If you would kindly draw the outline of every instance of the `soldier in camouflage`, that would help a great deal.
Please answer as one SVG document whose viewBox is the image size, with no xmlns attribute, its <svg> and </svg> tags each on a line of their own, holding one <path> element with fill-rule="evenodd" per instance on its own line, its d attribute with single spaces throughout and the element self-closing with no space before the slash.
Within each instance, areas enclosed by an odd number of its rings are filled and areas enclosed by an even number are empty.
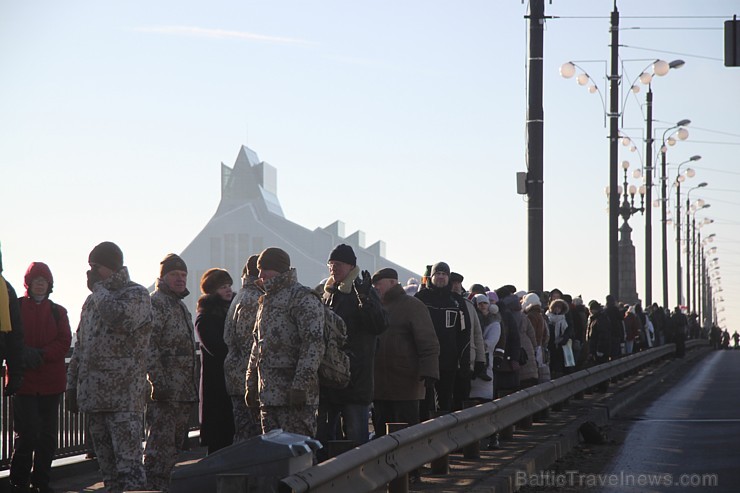
<svg viewBox="0 0 740 493">
<path fill-rule="evenodd" d="M 245 400 L 245 377 L 252 344 L 252 334 L 256 318 L 259 298 L 264 292 L 257 285 L 258 276 L 259 272 L 257 266 L 258 255 L 252 255 L 248 260 L 245 266 L 242 277 L 242 287 L 232 301 L 226 320 L 224 328 L 224 341 L 229 349 L 224 362 L 224 368 L 226 387 L 227 391 L 231 397 L 235 428 L 234 443 L 244 440 L 261 433 L 261 428 L 258 410 L 247 408 Z"/>
<path fill-rule="evenodd" d="M 151 386 L 151 395 L 147 403 L 146 418 L 148 426 L 144 461 L 149 489 L 167 491 L 171 472 L 176 462 L 177 455 L 187 434 L 189 416 L 198 398 L 196 354 L 192 317 L 182 299 L 190 293 L 186 288 L 187 267 L 184 261 L 176 254 L 168 254 L 161 263 L 160 276 L 151 297 L 152 311 L 152 327 L 147 362 L 148 379 Z"/>
<path fill-rule="evenodd" d="M 318 296 L 308 288 L 298 283 L 296 270 L 290 267 L 290 258 L 285 251 L 274 247 L 263 250 L 258 260 L 259 278 L 265 293 L 261 298 L 254 331 L 254 339 L 247 371 L 247 383 L 246 400 L 249 407 L 259 406 L 263 433 L 278 428 L 288 432 L 311 436 L 316 436 L 316 414 L 318 409 L 319 385 L 317 372 L 324 353 L 324 309 Z"/>
<path fill-rule="evenodd" d="M 145 474 L 142 462 L 142 422 L 146 382 L 144 361 L 150 335 L 151 303 L 146 288 L 130 280 L 127 268 L 123 266 L 123 254 L 118 246 L 110 242 L 103 242 L 95 247 L 89 255 L 88 287 L 92 292 L 83 305 L 77 335 L 77 341 L 67 372 L 67 402 L 70 410 L 86 412 L 93 445 L 107 491 L 114 493 L 142 489 L 145 484 Z"/>
</svg>

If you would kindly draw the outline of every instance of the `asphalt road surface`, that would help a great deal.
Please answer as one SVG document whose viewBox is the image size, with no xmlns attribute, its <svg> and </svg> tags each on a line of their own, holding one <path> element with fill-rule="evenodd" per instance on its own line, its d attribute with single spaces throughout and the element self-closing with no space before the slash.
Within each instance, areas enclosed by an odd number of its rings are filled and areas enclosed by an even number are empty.
<svg viewBox="0 0 740 493">
<path fill-rule="evenodd" d="M 740 492 L 740 351 L 720 350 L 708 355 L 667 392 L 658 398 L 641 413 L 634 417 L 635 421 L 617 454 L 600 474 L 576 479 L 596 491 L 619 492 Z"/>
</svg>

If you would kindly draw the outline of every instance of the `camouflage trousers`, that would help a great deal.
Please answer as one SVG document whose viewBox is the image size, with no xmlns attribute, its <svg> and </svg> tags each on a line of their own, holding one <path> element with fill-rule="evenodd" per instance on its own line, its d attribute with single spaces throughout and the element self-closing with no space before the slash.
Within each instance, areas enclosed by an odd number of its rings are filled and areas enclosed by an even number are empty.
<svg viewBox="0 0 740 493">
<path fill-rule="evenodd" d="M 231 397 L 235 428 L 234 443 L 236 443 L 261 434 L 262 433 L 259 414 L 259 410 L 247 408 L 244 396 L 232 396 Z"/>
<path fill-rule="evenodd" d="M 146 410 L 147 430 L 146 445 L 144 451 L 144 463 L 149 489 L 164 491 L 168 491 L 171 472 L 176 463 L 178 453 L 181 449 L 187 435 L 190 413 L 195 403 L 185 402 L 168 402 L 148 401 Z"/>
<path fill-rule="evenodd" d="M 263 433 L 279 428 L 286 432 L 298 434 L 312 437 L 316 436 L 318 406 L 313 406 L 305 405 L 300 407 L 284 406 L 260 406 L 260 413 L 262 429 Z"/>
<path fill-rule="evenodd" d="M 97 459 L 103 478 L 106 490 L 111 493 L 140 490 L 144 488 L 146 483 L 144 467 L 142 463 L 142 443 L 143 417 L 141 412 L 87 412 L 88 427 Z"/>
</svg>

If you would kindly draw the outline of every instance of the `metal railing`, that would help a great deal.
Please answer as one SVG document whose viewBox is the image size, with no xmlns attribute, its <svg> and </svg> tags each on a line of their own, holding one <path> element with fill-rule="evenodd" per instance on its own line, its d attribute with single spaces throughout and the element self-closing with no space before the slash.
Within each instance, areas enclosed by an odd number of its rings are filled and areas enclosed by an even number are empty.
<svg viewBox="0 0 740 493">
<path fill-rule="evenodd" d="M 58 459 L 82 454 L 93 451 L 91 443 L 87 443 L 86 430 L 86 417 L 84 413 L 73 413 L 67 410 L 64 393 L 60 400 L 58 411 L 59 426 L 57 448 L 53 459 Z M 12 397 L 8 398 L 0 391 L 0 471 L 9 469 L 14 445 Z M 190 415 L 189 430 L 197 430 L 199 426 L 197 405 L 196 405 Z M 200 373 L 200 351 L 196 359 L 197 375 Z M 4 381 L 5 366 L 0 366 L 0 381 Z M 142 439 L 145 433 L 142 429 Z M 69 364 L 69 358 L 65 362 Z"/>
<path fill-rule="evenodd" d="M 283 479 L 280 491 L 303 492 L 335 492 L 339 491 L 372 492 L 421 466 L 514 424 L 521 420 L 588 390 L 603 382 L 629 373 L 674 353 L 676 345 L 668 344 L 576 372 L 551 381 L 521 390 L 491 402 L 445 415 L 378 438 L 329 460 Z M 687 342 L 687 348 L 706 345 L 706 341 L 695 340 Z"/>
</svg>

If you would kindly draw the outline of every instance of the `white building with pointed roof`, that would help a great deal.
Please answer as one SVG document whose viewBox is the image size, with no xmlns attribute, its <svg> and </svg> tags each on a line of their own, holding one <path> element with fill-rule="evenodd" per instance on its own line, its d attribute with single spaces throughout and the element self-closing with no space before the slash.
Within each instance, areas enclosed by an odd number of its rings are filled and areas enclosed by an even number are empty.
<svg viewBox="0 0 740 493">
<path fill-rule="evenodd" d="M 384 241 L 378 241 L 365 248 L 365 233 L 359 230 L 345 237 L 344 224 L 338 220 L 326 227 L 311 230 L 285 219 L 277 194 L 277 170 L 268 163 L 259 161 L 257 154 L 246 146 L 242 146 L 232 169 L 221 163 L 221 200 L 216 212 L 203 229 L 181 254 L 189 268 L 188 289 L 192 294 L 185 301 L 195 314 L 195 303 L 199 295 L 199 281 L 205 271 L 215 266 L 228 270 L 234 280 L 234 289 L 238 291 L 242 269 L 249 256 L 260 253 L 264 248 L 275 246 L 283 249 L 290 255 L 292 266 L 297 269 L 299 282 L 312 288 L 328 276 L 327 261 L 330 252 L 337 245 L 343 243 L 353 246 L 359 267 L 372 273 L 381 268 L 390 267 L 396 269 L 402 284 L 410 277 L 419 277 L 419 275 L 386 259 Z"/>
</svg>

